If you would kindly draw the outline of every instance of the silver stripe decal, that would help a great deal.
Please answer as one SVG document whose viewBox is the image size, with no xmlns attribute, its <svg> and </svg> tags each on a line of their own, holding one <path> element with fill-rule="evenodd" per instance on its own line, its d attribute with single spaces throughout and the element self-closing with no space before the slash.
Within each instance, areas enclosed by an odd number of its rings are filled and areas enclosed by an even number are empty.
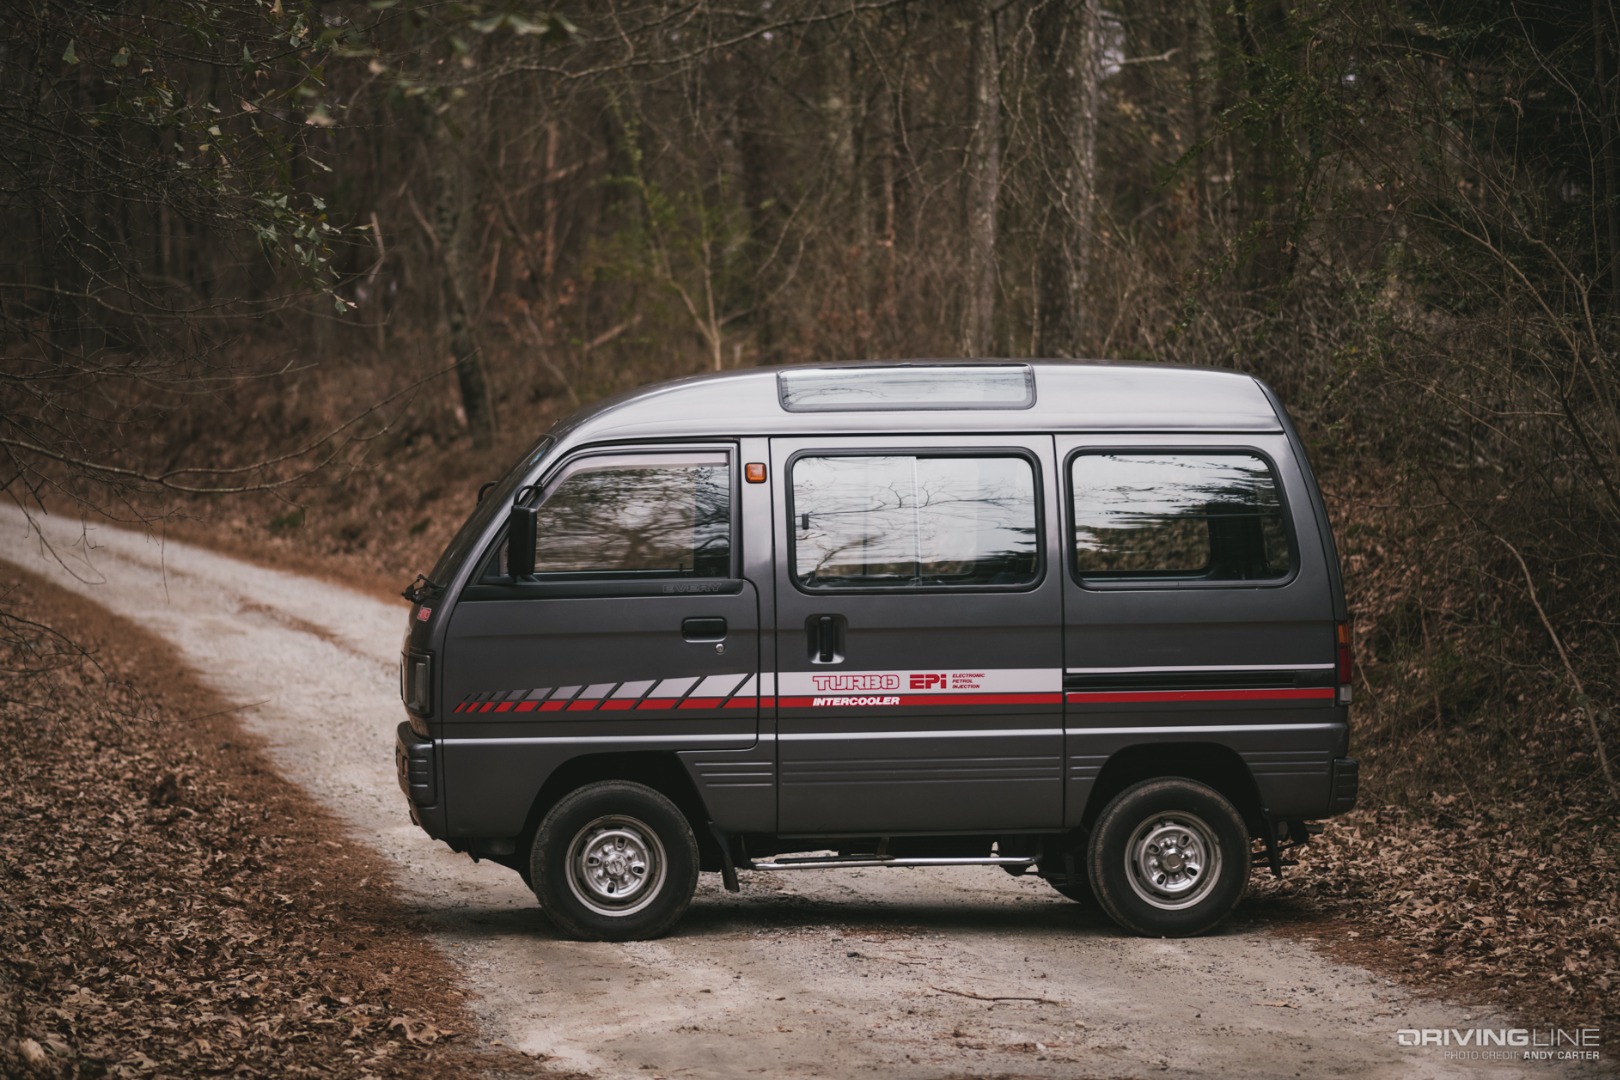
<svg viewBox="0 0 1620 1080">
<path fill-rule="evenodd" d="M 684 697 L 688 691 L 700 681 L 698 677 L 681 677 L 661 680 L 648 694 L 649 698 L 659 699 L 678 698 Z"/>
<path fill-rule="evenodd" d="M 1064 734 L 1071 736 L 1098 735 L 1178 734 L 1225 734 L 1255 732 L 1302 731 L 1334 731 L 1346 729 L 1347 725 L 1342 723 L 1301 723 L 1296 724 L 1208 725 L 1182 726 L 1153 726 L 1098 728 L 1064 728 Z"/>
<path fill-rule="evenodd" d="M 694 698 L 727 697 L 734 693 L 741 682 L 747 677 L 745 673 L 715 675 L 704 678 L 692 691 L 689 696 Z"/>
<path fill-rule="evenodd" d="M 669 743 L 678 744 L 735 742 L 754 737 L 752 733 L 695 735 L 659 734 L 628 736 L 556 736 L 529 738 L 451 738 L 438 740 L 436 744 L 445 749 L 462 746 L 495 747 L 621 743 Z M 748 750 L 751 746 L 736 746 L 737 751 Z"/>
<path fill-rule="evenodd" d="M 640 699 L 655 684 L 656 680 L 642 680 L 622 683 L 612 696 L 613 699 L 623 699 L 627 698 Z"/>
<path fill-rule="evenodd" d="M 956 738 L 993 738 L 1055 736 L 1059 734 L 1059 729 L 1052 727 L 1033 729 L 1004 729 L 971 730 L 939 729 L 916 731 L 878 731 L 856 732 L 800 733 L 783 733 L 776 736 L 780 742 L 807 742 L 837 740 L 921 739 Z"/>
<path fill-rule="evenodd" d="M 1317 663 L 1313 664 L 1262 664 L 1183 666 L 1111 667 L 1083 667 L 1067 668 L 1065 673 L 1073 675 L 1200 672 L 1223 672 L 1317 670 L 1332 670 L 1337 666 L 1333 663 Z"/>
</svg>

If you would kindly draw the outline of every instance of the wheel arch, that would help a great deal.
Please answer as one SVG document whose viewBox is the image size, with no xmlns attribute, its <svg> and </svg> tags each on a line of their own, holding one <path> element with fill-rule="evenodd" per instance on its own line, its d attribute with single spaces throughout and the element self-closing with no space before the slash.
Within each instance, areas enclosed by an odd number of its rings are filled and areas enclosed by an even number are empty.
<svg viewBox="0 0 1620 1080">
<path fill-rule="evenodd" d="M 520 853 L 528 850 L 543 818 L 566 795 L 588 784 L 616 780 L 643 784 L 668 798 L 684 815 L 698 843 L 701 870 L 719 870 L 723 857 L 709 826 L 710 816 L 688 772 L 672 752 L 615 752 L 579 755 L 559 765 L 541 786 L 527 815 L 517 849 Z"/>
<path fill-rule="evenodd" d="M 1118 750 L 1105 763 L 1090 791 L 1082 819 L 1082 830 L 1090 831 L 1105 807 L 1119 794 L 1136 783 L 1155 779 L 1182 778 L 1206 784 L 1224 796 L 1236 809 L 1253 835 L 1262 835 L 1266 828 L 1264 810 L 1257 785 L 1247 765 L 1235 750 L 1219 743 L 1190 741 L 1186 742 L 1138 744 Z"/>
</svg>

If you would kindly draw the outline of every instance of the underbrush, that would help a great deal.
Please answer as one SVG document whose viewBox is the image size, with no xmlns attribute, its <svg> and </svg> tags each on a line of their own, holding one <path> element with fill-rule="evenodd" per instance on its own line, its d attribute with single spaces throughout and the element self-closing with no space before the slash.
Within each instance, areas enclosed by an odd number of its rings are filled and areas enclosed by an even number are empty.
<svg viewBox="0 0 1620 1080">
<path fill-rule="evenodd" d="M 1363 786 L 1357 812 L 1330 822 L 1285 882 L 1261 888 L 1338 917 L 1340 949 L 1396 968 L 1409 981 L 1435 992 L 1477 996 L 1507 1004 L 1530 1023 L 1620 1027 L 1620 863 L 1613 840 L 1620 804 L 1604 773 L 1598 750 L 1620 743 L 1612 702 L 1616 669 L 1610 583 L 1602 560 L 1565 560 L 1530 585 L 1500 524 L 1470 518 L 1422 484 L 1381 469 L 1331 470 L 1322 478 L 1333 513 L 1358 640 L 1352 750 L 1362 761 Z M 1529 509 L 1504 505 L 1503 518 Z"/>
</svg>

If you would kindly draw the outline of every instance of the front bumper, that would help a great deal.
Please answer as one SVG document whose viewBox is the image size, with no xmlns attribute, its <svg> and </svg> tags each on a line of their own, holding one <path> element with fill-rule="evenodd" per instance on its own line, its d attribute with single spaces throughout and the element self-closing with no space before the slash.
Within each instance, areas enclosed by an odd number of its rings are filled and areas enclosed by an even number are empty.
<svg viewBox="0 0 1620 1080">
<path fill-rule="evenodd" d="M 436 747 L 434 741 L 417 735 L 407 723 L 400 723 L 396 730 L 395 754 L 397 779 L 408 800 L 411 819 L 434 839 L 442 839 L 446 836 L 445 816 L 437 788 Z"/>
</svg>

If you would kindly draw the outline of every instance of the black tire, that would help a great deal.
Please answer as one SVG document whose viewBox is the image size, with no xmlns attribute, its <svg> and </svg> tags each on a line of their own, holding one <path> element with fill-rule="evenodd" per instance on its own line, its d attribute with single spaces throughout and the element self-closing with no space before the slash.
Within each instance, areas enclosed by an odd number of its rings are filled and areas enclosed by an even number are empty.
<svg viewBox="0 0 1620 1080">
<path fill-rule="evenodd" d="M 1205 933 L 1231 913 L 1245 890 L 1251 867 L 1249 835 L 1245 822 L 1229 801 L 1210 786 L 1187 779 L 1168 778 L 1140 782 L 1116 796 L 1104 809 L 1091 834 L 1086 860 L 1089 879 L 1099 905 L 1123 928 L 1143 936 L 1181 937 Z"/>
<path fill-rule="evenodd" d="M 549 919 L 567 936 L 576 940 L 621 941 L 655 938 L 667 932 L 688 908 L 697 883 L 698 847 L 686 817 L 668 798 L 651 788 L 629 781 L 604 781 L 583 786 L 561 799 L 542 819 L 531 850 L 530 875 L 533 889 Z"/>
</svg>

